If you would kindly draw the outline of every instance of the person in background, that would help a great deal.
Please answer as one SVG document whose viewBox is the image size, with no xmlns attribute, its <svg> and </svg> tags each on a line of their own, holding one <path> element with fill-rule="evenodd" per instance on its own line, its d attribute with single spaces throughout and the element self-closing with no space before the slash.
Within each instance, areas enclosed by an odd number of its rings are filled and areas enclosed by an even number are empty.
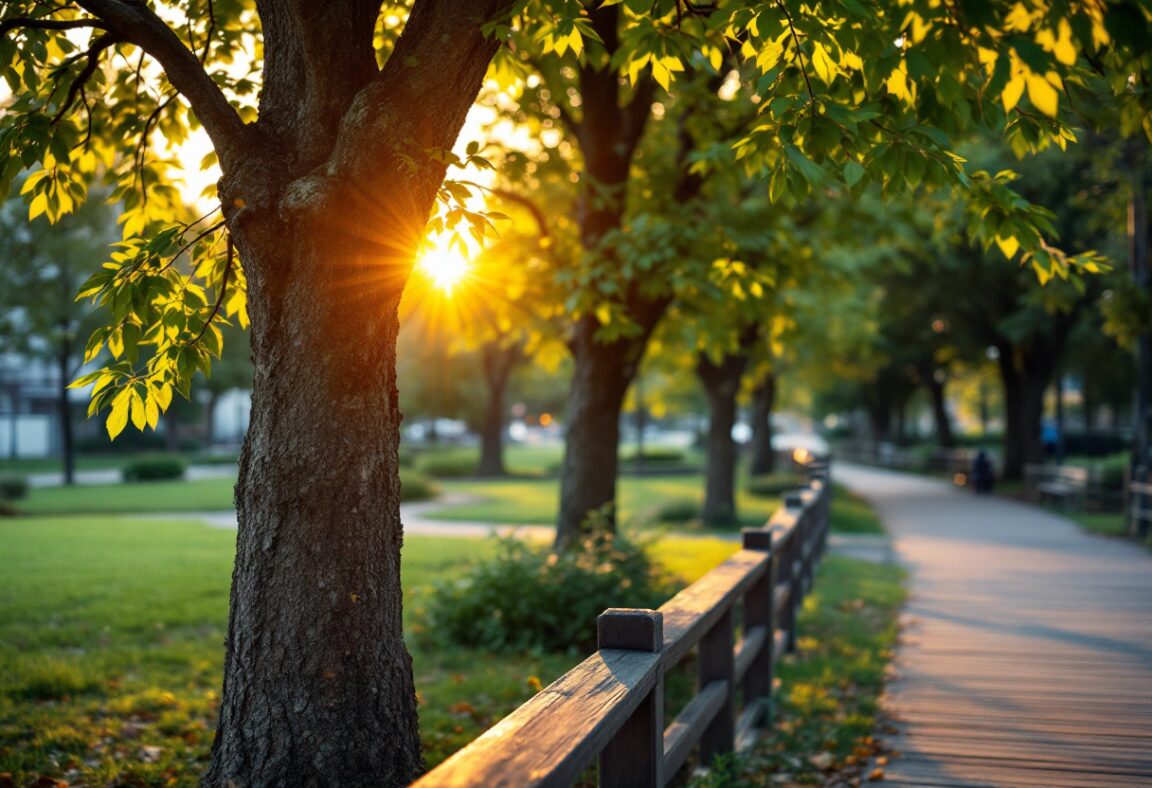
<svg viewBox="0 0 1152 788">
<path fill-rule="evenodd" d="M 994 469 L 990 458 L 984 449 L 980 449 L 973 460 L 972 471 L 972 482 L 976 493 L 992 493 L 995 481 Z"/>
</svg>

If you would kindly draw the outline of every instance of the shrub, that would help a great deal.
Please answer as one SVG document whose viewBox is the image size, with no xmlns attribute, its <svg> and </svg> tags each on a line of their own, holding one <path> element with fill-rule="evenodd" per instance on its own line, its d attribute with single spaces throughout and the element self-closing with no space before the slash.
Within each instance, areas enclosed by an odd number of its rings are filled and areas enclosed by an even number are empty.
<svg viewBox="0 0 1152 788">
<path fill-rule="evenodd" d="M 194 462 L 199 465 L 225 466 L 238 464 L 239 457 L 236 452 L 224 451 L 211 451 L 196 455 Z"/>
<path fill-rule="evenodd" d="M 622 461 L 628 463 L 637 463 L 641 458 L 644 463 L 655 464 L 675 464 L 684 462 L 686 458 L 685 452 L 679 449 L 666 447 L 657 447 L 655 448 L 645 448 L 642 453 L 633 449 L 623 454 Z"/>
<path fill-rule="evenodd" d="M 592 651 L 596 645 L 596 617 L 609 607 L 655 608 L 671 594 L 670 582 L 657 568 L 643 547 L 609 534 L 595 535 L 562 555 L 512 538 L 502 539 L 496 557 L 475 564 L 459 579 L 434 585 L 421 619 L 420 636 L 436 645 L 478 647 L 496 651 L 571 650 Z"/>
<path fill-rule="evenodd" d="M 27 479 L 21 476 L 14 476 L 0 476 L 0 500 L 9 501 L 20 499 L 26 497 L 29 487 Z"/>
<path fill-rule="evenodd" d="M 799 475 L 792 473 L 774 473 L 749 478 L 745 487 L 747 493 L 756 497 L 779 498 L 784 492 L 804 486 L 804 481 Z"/>
<path fill-rule="evenodd" d="M 1098 479 L 1105 487 L 1114 488 L 1122 488 L 1129 466 L 1130 458 L 1126 453 L 1107 457 L 1091 463 Z"/>
<path fill-rule="evenodd" d="M 417 463 L 417 467 L 425 474 L 438 478 L 458 478 L 477 475 L 478 461 L 477 457 L 470 454 L 443 454 L 424 457 Z"/>
<path fill-rule="evenodd" d="M 674 523 L 681 524 L 690 522 L 699 518 L 701 507 L 699 502 L 691 499 L 681 499 L 668 502 L 656 509 L 653 515 L 653 521 L 659 523 Z"/>
<path fill-rule="evenodd" d="M 122 467 L 122 477 L 125 482 L 180 479 L 184 477 L 187 467 L 187 461 L 178 455 L 168 454 L 147 454 L 134 458 Z"/>
<path fill-rule="evenodd" d="M 439 492 L 438 487 L 423 475 L 413 470 L 401 466 L 400 470 L 401 494 L 401 501 L 406 502 L 420 501 L 434 498 Z"/>
</svg>

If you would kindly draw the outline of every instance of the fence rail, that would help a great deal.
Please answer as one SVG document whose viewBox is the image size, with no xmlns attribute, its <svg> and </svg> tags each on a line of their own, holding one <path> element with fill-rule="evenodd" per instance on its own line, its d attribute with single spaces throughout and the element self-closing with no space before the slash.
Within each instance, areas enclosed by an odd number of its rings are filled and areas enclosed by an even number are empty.
<svg viewBox="0 0 1152 788">
<path fill-rule="evenodd" d="M 606 787 L 661 786 L 670 781 L 698 747 L 701 764 L 753 741 L 756 729 L 768 718 L 775 662 L 782 651 L 794 649 L 797 611 L 810 586 L 827 541 L 830 491 L 827 465 L 807 465 L 808 485 L 785 496 L 784 504 L 762 528 L 744 530 L 742 549 L 656 610 L 610 609 L 598 618 L 598 650 L 415 784 L 423 788 L 443 786 L 568 786 L 599 758 L 599 784 Z M 675 719 L 664 725 L 664 676 L 695 648 L 697 652 L 697 682 L 695 695 Z"/>
</svg>

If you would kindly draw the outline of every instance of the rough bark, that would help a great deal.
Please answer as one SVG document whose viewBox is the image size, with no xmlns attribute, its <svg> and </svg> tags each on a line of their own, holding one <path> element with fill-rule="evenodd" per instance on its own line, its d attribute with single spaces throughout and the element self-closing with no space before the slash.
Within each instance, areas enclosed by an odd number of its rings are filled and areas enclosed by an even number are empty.
<svg viewBox="0 0 1152 788">
<path fill-rule="evenodd" d="M 497 477 L 507 475 L 503 454 L 506 417 L 505 399 L 508 381 L 513 370 L 523 359 L 523 347 L 519 344 L 504 346 L 492 341 L 481 348 L 483 368 L 488 396 L 481 432 L 481 448 L 478 475 Z"/>
<path fill-rule="evenodd" d="M 386 65 L 377 72 L 371 32 L 379 3 L 363 0 L 339 4 L 258 4 L 264 35 L 264 79 L 258 124 L 238 125 L 195 70 L 150 21 L 138 29 L 132 26 L 151 12 L 141 5 L 88 0 L 84 6 L 119 26 L 162 63 L 210 133 L 222 163 L 221 202 L 247 278 L 254 372 L 251 421 L 242 453 L 236 495 L 239 525 L 218 727 L 205 786 L 290 785 L 395 786 L 408 784 L 422 769 L 411 661 L 401 637 L 399 427 L 395 357 L 397 306 L 444 169 L 425 152 L 451 148 L 497 46 L 479 27 L 510 3 L 494 0 L 461 6 L 418 0 Z"/>
<path fill-rule="evenodd" d="M 72 377 L 70 364 L 72 355 L 70 344 L 67 340 L 62 340 L 57 350 L 58 384 L 58 415 L 60 426 L 62 465 L 64 485 L 72 485 L 75 481 L 75 447 L 72 410 L 70 405 L 68 384 Z"/>
<path fill-rule="evenodd" d="M 555 546 L 558 551 L 566 550 L 596 526 L 615 531 L 616 482 L 619 460 L 620 417 L 626 392 L 640 364 L 651 331 L 659 316 L 649 317 L 650 326 L 643 335 L 608 343 L 598 342 L 595 336 L 599 325 L 594 317 L 587 316 L 577 323 L 571 344 L 575 365 L 567 406 L 568 426 L 561 484 L 560 506 Z"/>
<path fill-rule="evenodd" d="M 709 425 L 707 441 L 705 500 L 701 517 L 707 523 L 721 525 L 731 524 L 736 520 L 735 485 L 736 445 L 731 433 L 737 417 L 736 398 L 748 359 L 746 354 L 728 354 L 716 363 L 703 354 L 697 360 L 696 373 L 705 390 L 709 407 Z"/>
<path fill-rule="evenodd" d="M 749 475 L 754 476 L 774 473 L 776 469 L 776 454 L 772 444 L 773 431 L 772 420 L 777 390 L 776 374 L 768 374 L 755 389 L 752 396 L 752 429 L 750 455 Z"/>
</svg>

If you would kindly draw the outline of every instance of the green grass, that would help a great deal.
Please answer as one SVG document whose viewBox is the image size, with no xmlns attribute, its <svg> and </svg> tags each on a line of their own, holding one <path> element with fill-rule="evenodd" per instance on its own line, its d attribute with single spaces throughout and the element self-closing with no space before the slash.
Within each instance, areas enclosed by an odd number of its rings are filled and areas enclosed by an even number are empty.
<svg viewBox="0 0 1152 788">
<path fill-rule="evenodd" d="M 85 485 L 32 488 L 27 497 L 14 503 L 20 512 L 32 515 L 176 513 L 186 512 L 229 511 L 233 509 L 233 491 L 236 477 L 226 477 L 192 480 L 152 481 L 96 485 Z M 436 494 L 440 488 L 414 471 L 401 469 L 402 493 L 416 501 Z"/>
<path fill-rule="evenodd" d="M 1077 512 L 1061 512 L 1078 523 L 1090 532 L 1104 536 L 1130 539 L 1135 542 L 1140 542 L 1137 538 L 1129 534 L 1127 521 L 1123 512 Z M 1152 532 L 1143 543 L 1146 547 L 1152 548 Z"/>
<path fill-rule="evenodd" d="M 428 513 L 428 517 L 450 520 L 469 520 L 515 524 L 538 524 L 555 522 L 559 492 L 559 481 L 554 479 L 509 479 L 505 480 L 459 480 L 442 482 L 443 491 L 463 493 L 479 498 L 475 502 L 438 508 Z M 662 506 L 672 501 L 703 501 L 703 479 L 698 475 L 661 477 L 623 477 L 618 483 L 622 521 L 650 521 Z M 767 519 L 779 504 L 778 500 L 745 494 L 741 489 L 737 497 L 737 505 L 746 524 L 758 524 Z"/>
<path fill-rule="evenodd" d="M 849 780 L 878 748 L 872 734 L 876 726 L 879 698 L 898 632 L 898 615 L 905 596 L 902 570 L 891 564 L 875 564 L 845 557 L 829 556 L 821 567 L 798 624 L 799 637 L 797 653 L 785 657 L 778 672 L 779 688 L 775 694 L 774 726 L 752 752 L 729 761 L 695 784 L 699 786 L 778 785 L 774 777 L 789 774 L 786 784 L 860 784 Z M 844 781 L 828 782 L 829 776 L 847 770 Z"/>
<path fill-rule="evenodd" d="M 832 503 L 830 511 L 830 530 L 837 533 L 856 534 L 884 534 L 885 530 L 880 520 L 866 500 L 840 485 L 834 485 Z"/>
<path fill-rule="evenodd" d="M 63 460 L 57 456 L 47 458 L 24 458 L 12 459 L 8 458 L 0 459 L 0 475 L 24 475 L 38 473 L 63 473 Z M 76 459 L 76 470 L 99 470 L 111 468 L 118 468 L 131 459 L 131 455 L 124 454 L 120 455 L 79 455 Z"/>
<path fill-rule="evenodd" d="M 510 474 L 517 476 L 542 477 L 555 475 L 563 459 L 563 445 L 529 446 L 512 444 L 505 447 L 504 456 L 506 468 Z M 469 473 L 474 475 L 479 459 L 479 448 L 473 447 L 437 446 L 411 450 L 416 468 L 422 470 L 427 466 L 441 463 L 458 465 L 462 468 L 470 469 Z"/>
<path fill-rule="evenodd" d="M 547 524 L 555 521 L 558 499 L 558 481 L 543 479 L 510 479 L 506 480 L 445 481 L 440 484 L 445 492 L 466 494 L 478 498 L 473 502 L 436 508 L 427 515 L 435 519 L 523 524 Z M 684 522 L 659 522 L 658 513 L 670 503 L 701 503 L 703 495 L 703 480 L 700 476 L 622 478 L 619 482 L 621 521 L 667 527 L 673 530 L 684 530 Z M 882 534 L 885 530 L 869 505 L 863 499 L 836 484 L 831 513 L 831 529 L 840 533 Z M 741 524 L 751 527 L 763 524 L 780 505 L 779 499 L 749 494 L 740 489 L 737 498 Z"/>
<path fill-rule="evenodd" d="M 0 519 L 0 699 L 0 773 L 10 773 L 18 785 L 43 776 L 88 784 L 193 784 L 207 763 L 219 690 L 234 533 L 180 520 L 156 522 L 126 517 L 88 516 Z M 427 761 L 435 764 L 531 696 L 539 683 L 546 684 L 576 663 L 571 655 L 498 656 L 470 649 L 428 653 L 412 643 Z M 417 608 L 422 588 L 495 549 L 488 540 L 410 536 L 404 542 L 404 575 L 407 611 Z M 653 548 L 658 559 L 689 582 L 732 553 L 735 546 L 712 539 L 664 539 Z"/>
<path fill-rule="evenodd" d="M 19 509 L 29 514 L 49 514 L 98 513 L 102 514 L 209 511 L 225 511 L 233 509 L 233 489 L 236 479 L 229 477 L 186 481 L 165 481 L 39 488 L 31 490 L 28 497 L 16 503 Z"/>
</svg>

